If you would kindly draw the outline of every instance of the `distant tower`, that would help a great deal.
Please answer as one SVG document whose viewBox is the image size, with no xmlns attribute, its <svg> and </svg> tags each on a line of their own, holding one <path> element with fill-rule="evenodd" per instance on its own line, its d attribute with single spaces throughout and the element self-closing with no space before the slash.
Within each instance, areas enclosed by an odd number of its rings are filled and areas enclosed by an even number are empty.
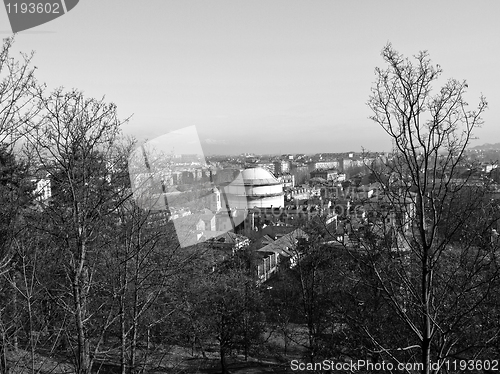
<svg viewBox="0 0 500 374">
<path fill-rule="evenodd" d="M 216 213 L 220 211 L 222 207 L 221 202 L 221 195 L 219 190 L 216 186 L 212 189 L 212 193 L 210 201 L 210 210 L 214 213 Z"/>
</svg>

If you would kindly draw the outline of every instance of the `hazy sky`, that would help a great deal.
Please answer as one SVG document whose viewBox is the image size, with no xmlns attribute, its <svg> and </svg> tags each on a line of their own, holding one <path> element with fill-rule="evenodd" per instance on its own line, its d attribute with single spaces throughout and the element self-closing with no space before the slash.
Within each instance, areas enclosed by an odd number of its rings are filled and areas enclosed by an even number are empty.
<svg viewBox="0 0 500 374">
<path fill-rule="evenodd" d="M 481 91 L 491 105 L 484 117 L 486 124 L 476 132 L 476 144 L 500 142 L 500 21 L 500 1 L 379 1 L 211 0 L 196 1 L 182 0 L 82 0 L 71 12 L 51 22 L 16 35 L 15 51 L 36 51 L 34 63 L 38 68 L 37 77 L 52 87 L 78 88 L 89 96 L 102 97 L 116 103 L 122 118 L 133 115 L 123 131 L 140 139 L 152 138 L 183 127 L 195 125 L 207 153 L 303 153 L 357 151 L 363 147 L 370 151 L 389 150 L 391 142 L 384 132 L 368 119 L 371 113 L 366 104 L 375 75 L 373 68 L 384 65 L 379 52 L 388 41 L 403 54 L 410 56 L 421 50 L 428 50 L 432 60 L 442 66 L 445 78 L 468 79 L 469 91 L 466 97 L 471 107 L 476 105 Z M 6 11 L 0 8 L 0 30 L 3 37 L 10 35 Z"/>
</svg>

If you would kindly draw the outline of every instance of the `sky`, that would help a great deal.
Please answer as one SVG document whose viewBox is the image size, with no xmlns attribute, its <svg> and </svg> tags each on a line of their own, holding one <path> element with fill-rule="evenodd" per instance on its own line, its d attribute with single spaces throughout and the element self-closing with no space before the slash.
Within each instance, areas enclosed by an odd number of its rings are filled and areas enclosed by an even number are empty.
<svg viewBox="0 0 500 374">
<path fill-rule="evenodd" d="M 83 91 L 86 96 L 106 99 L 117 104 L 119 117 L 131 119 L 123 127 L 124 133 L 142 140 L 154 138 L 187 126 L 195 126 L 206 154 L 275 153 L 305 153 L 391 150 L 391 140 L 379 126 L 368 118 L 372 113 L 366 104 L 375 78 L 374 67 L 385 67 L 380 52 L 389 41 L 403 55 L 410 57 L 426 49 L 433 62 L 442 66 L 444 78 L 466 79 L 469 87 L 466 98 L 473 109 L 483 93 L 490 105 L 484 116 L 485 124 L 476 131 L 472 145 L 500 142 L 500 22 L 500 1 L 436 1 L 298 0 L 126 0 L 81 0 L 77 6 L 62 17 L 16 35 L 15 51 L 35 52 L 33 62 L 37 67 L 37 79 L 52 89 L 62 86 Z M 5 10 L 0 8 L 0 37 L 12 35 Z"/>
</svg>

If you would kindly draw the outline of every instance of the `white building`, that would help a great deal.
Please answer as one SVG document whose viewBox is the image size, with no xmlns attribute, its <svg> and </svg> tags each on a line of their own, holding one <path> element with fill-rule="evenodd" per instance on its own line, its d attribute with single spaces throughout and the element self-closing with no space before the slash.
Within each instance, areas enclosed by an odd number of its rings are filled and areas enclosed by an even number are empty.
<svg viewBox="0 0 500 374">
<path fill-rule="evenodd" d="M 43 179 L 34 179 L 33 181 L 35 184 L 34 193 L 37 199 L 37 200 L 42 201 L 49 199 L 51 196 L 51 183 L 50 179 L 46 178 L 41 178 Z"/>
<path fill-rule="evenodd" d="M 246 209 L 256 207 L 284 207 L 284 200 L 283 183 L 277 180 L 269 171 L 262 168 L 257 167 L 243 170 L 234 181 L 223 188 L 227 196 L 229 206 L 233 209 Z"/>
</svg>

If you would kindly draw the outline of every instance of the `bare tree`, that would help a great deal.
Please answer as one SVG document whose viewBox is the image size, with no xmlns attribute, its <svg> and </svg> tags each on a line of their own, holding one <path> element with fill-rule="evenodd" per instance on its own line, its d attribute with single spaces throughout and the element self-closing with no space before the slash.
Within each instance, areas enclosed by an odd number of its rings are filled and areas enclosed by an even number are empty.
<svg viewBox="0 0 500 374">
<path fill-rule="evenodd" d="M 14 37 L 5 39 L 0 53 L 0 143 L 6 144 L 12 148 L 17 141 L 25 133 L 27 123 L 35 116 L 38 110 L 36 100 L 34 100 L 36 85 L 34 74 L 36 67 L 32 66 L 31 61 L 33 53 L 29 55 L 21 54 L 22 60 L 18 61 L 12 57 L 12 49 Z"/>
<path fill-rule="evenodd" d="M 181 251 L 177 242 L 172 238 L 172 234 L 160 218 L 165 215 L 155 216 L 151 212 L 143 210 L 130 201 L 119 208 L 120 225 L 115 232 L 120 240 L 113 242 L 108 251 L 108 278 L 103 278 L 113 285 L 119 319 L 119 333 L 121 345 L 120 362 L 122 372 L 134 373 L 139 371 L 139 364 L 146 365 L 150 337 L 152 328 L 166 319 L 177 308 L 171 304 L 160 301 L 161 297 L 170 294 L 172 281 L 182 269 L 185 263 L 190 261 L 190 256 L 185 251 Z M 148 343 L 141 362 L 139 344 L 142 340 Z M 159 316 L 150 311 L 153 310 L 159 311 Z"/>
<path fill-rule="evenodd" d="M 396 317 L 404 323 L 413 337 L 413 344 L 406 346 L 388 346 L 381 337 L 372 336 L 381 353 L 393 358 L 399 352 L 418 351 L 423 365 L 422 373 L 446 371 L 446 367 L 433 368 L 430 361 L 442 363 L 451 358 L 478 358 L 487 351 L 485 342 L 495 338 L 499 329 L 479 327 L 487 324 L 483 319 L 486 305 L 491 302 L 492 287 L 498 284 L 499 274 L 497 263 L 496 245 L 489 240 L 478 241 L 477 237 L 488 238 L 493 224 L 499 219 L 498 210 L 488 197 L 486 187 L 482 181 L 473 181 L 470 174 L 464 177 L 462 172 L 468 168 L 464 154 L 475 129 L 482 124 L 481 115 L 487 107 L 487 101 L 481 96 L 477 110 L 468 110 L 464 96 L 468 87 L 467 82 L 449 79 L 435 95 L 432 90 L 443 72 L 439 65 L 433 66 L 426 52 L 419 52 L 414 62 L 398 53 L 389 43 L 381 52 L 388 68 L 375 70 L 377 77 L 368 104 L 375 114 L 371 117 L 393 139 L 394 153 L 385 166 L 376 171 L 387 203 L 394 215 L 389 228 L 391 240 L 376 244 L 378 253 L 385 253 L 386 262 L 375 261 L 368 256 L 367 260 L 378 283 L 376 288 L 384 293 L 392 306 Z M 412 354 L 406 357 L 418 360 L 418 355 Z M 460 211 L 453 209 L 460 202 Z M 463 234 L 457 239 L 458 231 Z"/>
<path fill-rule="evenodd" d="M 117 117 L 116 106 L 100 100 L 85 98 L 82 93 L 75 91 L 66 92 L 60 89 L 45 97 L 41 91 L 38 95 L 41 111 L 36 124 L 28 135 L 28 140 L 41 168 L 50 174 L 52 182 L 52 200 L 44 206 L 44 213 L 48 221 L 41 230 L 49 231 L 55 247 L 59 249 L 64 262 L 64 269 L 68 285 L 68 293 L 72 299 L 61 299 L 65 310 L 71 313 L 76 338 L 75 363 L 77 373 L 90 373 L 92 364 L 88 332 L 90 321 L 94 313 L 89 308 L 92 281 L 94 276 L 94 269 L 102 243 L 100 234 L 107 219 L 123 201 L 121 190 L 112 184 L 109 177 L 113 174 L 113 160 L 116 149 L 114 145 L 119 138 L 121 121 Z"/>
<path fill-rule="evenodd" d="M 11 344 L 17 350 L 19 317 L 16 284 L 17 275 L 15 242 L 17 237 L 23 235 L 26 230 L 22 215 L 33 200 L 31 184 L 27 177 L 27 168 L 25 164 L 17 159 L 9 146 L 0 144 L 0 261 L 0 288 L 7 287 L 8 291 L 0 300 L 0 370 L 6 370 L 7 362 L 6 357 L 7 343 Z"/>
</svg>

